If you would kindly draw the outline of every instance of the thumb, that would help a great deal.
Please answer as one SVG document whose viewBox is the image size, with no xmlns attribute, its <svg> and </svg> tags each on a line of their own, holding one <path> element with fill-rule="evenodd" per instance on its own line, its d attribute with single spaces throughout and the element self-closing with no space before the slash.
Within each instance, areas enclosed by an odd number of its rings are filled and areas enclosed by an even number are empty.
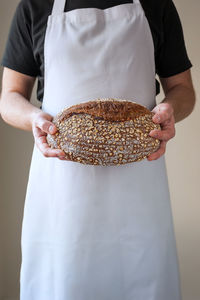
<svg viewBox="0 0 200 300">
<path fill-rule="evenodd" d="M 159 123 L 161 121 L 161 117 L 160 114 L 161 110 L 158 104 L 156 107 L 154 107 L 153 111 L 152 109 L 153 117 L 152 118 L 154 122 Z"/>
<path fill-rule="evenodd" d="M 42 117 L 38 119 L 37 126 L 39 128 L 44 132 L 48 134 L 48 133 L 52 134 L 56 133 L 57 129 L 55 125 L 53 123 L 46 119 Z"/>
</svg>

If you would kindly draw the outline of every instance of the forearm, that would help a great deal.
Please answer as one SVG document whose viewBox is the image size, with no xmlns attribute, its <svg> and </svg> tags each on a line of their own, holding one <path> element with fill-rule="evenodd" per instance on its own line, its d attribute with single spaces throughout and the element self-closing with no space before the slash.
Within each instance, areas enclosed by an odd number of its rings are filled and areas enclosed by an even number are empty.
<svg viewBox="0 0 200 300">
<path fill-rule="evenodd" d="M 172 105 L 174 112 L 175 123 L 176 122 L 178 122 L 190 115 L 194 108 L 195 102 L 195 93 L 193 88 L 189 88 L 184 86 L 180 84 L 175 86 L 166 92 L 164 100 L 160 103 L 168 103 Z"/>
<path fill-rule="evenodd" d="M 12 126 L 23 130 L 30 131 L 32 130 L 32 120 L 34 119 L 35 115 L 41 112 L 41 110 L 35 106 L 30 103 L 27 99 L 20 94 L 16 92 L 2 92 L 0 103 L 0 113 L 3 120 L 7 123 Z"/>
</svg>

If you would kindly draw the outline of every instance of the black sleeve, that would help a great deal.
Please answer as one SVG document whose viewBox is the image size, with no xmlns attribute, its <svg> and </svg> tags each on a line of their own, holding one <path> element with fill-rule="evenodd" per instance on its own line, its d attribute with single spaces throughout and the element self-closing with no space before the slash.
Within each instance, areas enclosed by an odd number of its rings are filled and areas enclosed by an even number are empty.
<svg viewBox="0 0 200 300">
<path fill-rule="evenodd" d="M 33 54 L 33 50 L 31 34 L 31 17 L 26 6 L 26 1 L 22 0 L 18 5 L 14 14 L 11 24 L 8 37 L 3 56 L 1 61 L 1 65 L 9 68 L 24 74 L 35 77 L 39 74 L 39 70 Z"/>
<path fill-rule="evenodd" d="M 172 76 L 185 71 L 191 67 L 192 65 L 188 57 L 184 39 L 184 36 L 181 22 L 176 8 L 172 0 L 168 0 L 164 8 L 163 21 L 162 23 L 163 27 L 163 33 L 161 45 L 158 52 L 156 60 L 156 73 L 161 77 L 167 77 Z"/>
</svg>

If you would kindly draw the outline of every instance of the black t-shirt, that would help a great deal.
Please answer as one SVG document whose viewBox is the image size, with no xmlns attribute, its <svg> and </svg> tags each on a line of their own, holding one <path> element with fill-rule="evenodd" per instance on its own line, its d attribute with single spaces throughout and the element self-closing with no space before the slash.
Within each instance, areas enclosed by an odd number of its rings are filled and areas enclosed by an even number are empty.
<svg viewBox="0 0 200 300">
<path fill-rule="evenodd" d="M 1 65 L 30 76 L 38 77 L 37 97 L 39 101 L 43 101 L 44 75 L 44 40 L 46 29 L 48 16 L 52 13 L 53 0 L 21 0 L 17 7 L 12 21 L 8 38 L 3 57 L 2 56 Z M 146 16 L 149 23 L 154 43 L 155 55 L 156 73 L 161 77 L 167 77 L 175 75 L 189 69 L 192 65 L 188 57 L 185 45 L 181 22 L 175 6 L 172 0 L 140 0 Z M 65 11 L 69 11 L 74 9 L 96 7 L 94 8 L 105 9 L 117 5 L 134 2 L 132 0 L 67 0 L 65 7 Z M 159 92 L 159 85 L 157 81 L 157 95 Z"/>
</svg>

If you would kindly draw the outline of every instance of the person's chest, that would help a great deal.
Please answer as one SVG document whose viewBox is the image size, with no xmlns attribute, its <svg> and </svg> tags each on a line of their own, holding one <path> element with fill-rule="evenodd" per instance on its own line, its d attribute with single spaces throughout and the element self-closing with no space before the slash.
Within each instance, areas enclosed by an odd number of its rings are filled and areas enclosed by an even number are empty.
<svg viewBox="0 0 200 300">
<path fill-rule="evenodd" d="M 52 11 L 53 5 L 54 0 L 46 0 L 41 2 L 40 0 L 30 0 L 30 5 L 29 9 L 31 16 L 31 33 L 32 37 L 33 47 L 34 56 L 40 71 L 38 90 L 38 94 L 39 98 L 42 98 L 43 87 L 44 83 L 44 44 L 48 18 Z M 65 7 L 64 11 L 67 12 L 75 9 L 88 8 L 92 8 L 105 9 L 119 5 L 129 3 L 133 3 L 133 0 L 73 0 L 69 0 L 65 2 Z M 157 50 L 159 47 L 159 41 L 161 34 L 161 28 L 159 28 L 159 20 L 156 20 L 156 17 L 153 8 L 151 4 L 152 0 L 150 0 L 149 4 L 146 0 L 141 0 L 141 4 L 148 21 L 152 36 L 153 42 L 154 42 L 155 58 L 156 60 Z M 158 92 L 158 85 L 157 87 L 157 94 Z"/>
<path fill-rule="evenodd" d="M 47 23 L 48 17 L 51 13 L 53 5 L 53 0 L 49 0 L 43 1 L 34 0 L 31 8 L 32 20 L 32 31 L 33 49 L 36 60 L 39 65 L 42 63 L 43 57 L 43 53 L 44 41 Z M 76 0 L 66 1 L 65 8 L 65 12 L 75 9 L 88 8 L 93 7 L 101 9 L 105 9 L 111 7 L 122 4 L 131 3 L 134 1 L 132 0 Z M 161 37 L 161 33 L 159 30 L 159 20 L 154 20 L 154 14 L 152 10 L 150 5 L 148 4 L 146 0 L 141 0 L 141 3 L 150 26 L 151 31 L 154 44 L 155 52 L 155 56 L 159 45 L 159 34 Z"/>
</svg>

